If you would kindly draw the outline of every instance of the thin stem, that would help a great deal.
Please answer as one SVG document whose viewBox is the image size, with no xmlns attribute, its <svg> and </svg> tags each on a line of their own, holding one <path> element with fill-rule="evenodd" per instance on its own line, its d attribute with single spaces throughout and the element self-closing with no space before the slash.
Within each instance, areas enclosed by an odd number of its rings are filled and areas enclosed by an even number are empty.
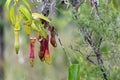
<svg viewBox="0 0 120 80">
<path fill-rule="evenodd" d="M 89 55 L 85 58 L 87 58 L 87 60 L 95 65 L 97 64 L 89 58 L 92 57 L 97 57 L 94 55 Z"/>
<path fill-rule="evenodd" d="M 61 46 L 65 54 L 68 59 L 70 65 L 72 65 L 71 59 L 66 51 L 64 47 L 58 34 L 56 30 L 55 31 L 56 35 Z"/>
</svg>

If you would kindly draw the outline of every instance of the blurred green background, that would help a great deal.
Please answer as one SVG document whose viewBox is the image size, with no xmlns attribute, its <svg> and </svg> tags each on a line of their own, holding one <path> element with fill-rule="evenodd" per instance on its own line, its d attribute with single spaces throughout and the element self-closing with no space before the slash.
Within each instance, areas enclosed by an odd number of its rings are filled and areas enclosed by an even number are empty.
<svg viewBox="0 0 120 80">
<path fill-rule="evenodd" d="M 119 25 L 120 19 L 120 14 L 115 14 L 115 10 L 107 7 L 106 8 L 105 3 L 102 2 L 105 0 L 100 0 L 102 1 L 101 3 L 102 7 L 100 9 L 100 13 L 105 13 L 105 10 L 108 10 L 109 12 L 105 14 L 101 14 L 101 16 L 106 22 L 106 24 L 102 24 L 104 28 L 100 29 L 95 27 L 99 25 L 99 21 L 96 25 L 95 23 L 92 19 L 90 15 L 90 6 L 88 6 L 88 3 L 83 5 L 82 6 L 79 10 L 80 10 L 81 17 L 80 22 L 81 20 L 81 25 L 77 24 L 77 21 L 74 21 L 73 18 L 72 9 L 66 9 L 65 6 L 57 5 L 58 9 L 56 13 L 57 14 L 51 14 L 50 18 L 52 18 L 52 22 L 51 25 L 55 26 L 58 32 L 62 42 L 67 52 L 70 56 L 72 60 L 73 63 L 77 63 L 80 64 L 80 79 L 83 80 L 103 80 L 101 72 L 98 66 L 90 63 L 86 58 L 87 55 L 92 54 L 93 54 L 93 52 L 90 47 L 85 41 L 83 37 L 83 36 L 79 30 L 79 27 L 82 26 L 89 25 L 88 29 L 92 29 L 97 31 L 101 31 L 101 34 L 104 35 L 104 41 L 101 46 L 101 51 L 104 63 L 108 77 L 109 80 L 120 80 L 120 48 L 119 50 L 120 44 L 120 27 L 120 23 Z M 16 55 L 14 47 L 14 36 L 13 27 L 10 22 L 8 12 L 3 5 L 4 13 L 4 18 L 0 18 L 0 21 L 3 21 L 4 25 L 4 41 L 5 45 L 4 50 L 4 60 L 5 80 L 67 80 L 68 76 L 68 72 L 69 64 L 68 60 L 61 47 L 58 40 L 57 41 L 57 46 L 58 47 L 54 48 L 50 45 L 50 51 L 52 59 L 52 64 L 50 65 L 40 61 L 38 56 L 39 42 L 35 42 L 35 63 L 33 68 L 30 66 L 29 61 L 29 47 L 28 38 L 25 32 L 25 30 L 23 26 L 22 25 L 22 29 L 20 33 L 20 50 L 18 55 Z M 72 45 L 74 49 L 80 50 L 83 54 L 83 55 L 80 53 L 70 48 L 71 44 Z M 90 58 L 93 60 L 97 63 L 95 58 Z M 2 2 L 4 0 L 0 1 L 0 5 Z M 108 3 L 110 4 L 109 0 Z M 110 25 L 107 24 L 109 23 Z M 105 18 L 106 15 L 106 19 Z"/>
</svg>

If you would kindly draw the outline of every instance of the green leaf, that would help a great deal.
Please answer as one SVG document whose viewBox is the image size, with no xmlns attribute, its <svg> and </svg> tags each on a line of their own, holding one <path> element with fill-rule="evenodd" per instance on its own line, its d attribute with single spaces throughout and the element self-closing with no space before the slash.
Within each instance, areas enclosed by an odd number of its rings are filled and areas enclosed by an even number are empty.
<svg viewBox="0 0 120 80">
<path fill-rule="evenodd" d="M 10 15 L 10 19 L 13 25 L 14 25 L 15 21 L 15 15 L 14 10 L 15 8 L 13 4 L 10 9 L 10 13 L 9 13 Z"/>
<path fill-rule="evenodd" d="M 23 5 L 20 5 L 19 10 L 18 8 L 19 13 L 23 20 L 25 20 L 27 22 L 32 23 L 32 15 L 30 11 Z"/>
<path fill-rule="evenodd" d="M 13 0 L 7 0 L 5 4 L 6 9 L 8 9 L 9 6 L 11 1 Z"/>
<path fill-rule="evenodd" d="M 27 0 L 22 0 L 23 3 L 27 6 L 30 11 L 31 9 L 29 3 L 28 4 Z"/>
<path fill-rule="evenodd" d="M 42 19 L 48 22 L 50 22 L 50 20 L 48 18 L 41 14 L 37 13 L 32 13 L 32 17 L 35 18 L 37 18 Z"/>
<path fill-rule="evenodd" d="M 36 25 L 34 20 L 33 19 L 31 27 L 34 31 L 39 32 L 37 25 Z"/>
<path fill-rule="evenodd" d="M 80 65 L 78 64 L 72 64 L 69 68 L 69 73 L 68 80 L 80 80 Z"/>
<path fill-rule="evenodd" d="M 46 30 L 40 21 L 36 20 L 33 20 L 32 25 L 31 26 L 34 31 L 39 32 L 42 37 L 47 38 L 47 34 Z"/>
<path fill-rule="evenodd" d="M 47 33 L 44 27 L 41 22 L 36 20 L 35 23 L 38 28 L 39 32 L 41 35 L 42 36 L 45 38 L 47 38 Z"/>
</svg>

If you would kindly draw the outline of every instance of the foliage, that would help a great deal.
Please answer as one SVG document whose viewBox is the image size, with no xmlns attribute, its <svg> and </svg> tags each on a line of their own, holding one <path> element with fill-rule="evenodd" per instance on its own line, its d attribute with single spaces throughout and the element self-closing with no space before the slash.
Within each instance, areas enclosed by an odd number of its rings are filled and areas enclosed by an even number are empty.
<svg viewBox="0 0 120 80">
<path fill-rule="evenodd" d="M 47 25 L 53 24 L 58 26 L 57 22 L 57 20 L 60 25 L 60 20 L 62 20 L 61 18 L 67 19 L 65 18 L 69 18 L 68 24 L 73 24 L 77 26 L 77 30 L 74 31 L 72 35 L 73 42 L 72 42 L 70 50 L 66 51 L 60 39 L 58 34 L 54 32 L 54 37 L 57 36 L 59 42 L 65 53 L 67 57 L 69 62 L 70 62 L 68 72 L 69 72 L 68 79 L 69 80 L 79 80 L 79 78 L 82 80 L 100 80 L 104 78 L 106 80 L 114 80 L 112 79 L 118 80 L 120 79 L 118 75 L 120 69 L 118 63 L 115 62 L 119 60 L 119 45 L 120 41 L 119 36 L 120 38 L 119 31 L 119 24 L 120 18 L 119 7 L 118 2 L 119 4 L 119 0 L 95 0 L 100 2 L 98 3 L 97 4 L 97 8 L 94 3 L 90 4 L 92 0 L 82 0 L 78 3 L 74 2 L 73 0 L 61 0 L 61 4 L 58 4 L 56 8 L 57 8 L 58 11 L 56 11 L 57 16 L 55 16 L 54 20 L 50 21 L 47 17 L 44 17 L 48 14 L 43 15 L 43 12 L 42 14 L 36 13 L 38 12 L 33 13 L 28 2 L 25 1 L 27 0 L 22 0 L 22 5 L 16 0 L 10 9 L 10 17 L 13 27 L 14 25 L 15 30 L 19 31 L 20 30 L 20 26 L 21 24 L 25 26 L 26 28 L 26 32 L 30 37 L 30 27 L 31 25 L 31 29 L 38 33 L 44 38 L 45 38 L 46 43 L 42 43 L 45 41 L 44 40 L 40 42 L 41 46 L 42 44 L 47 45 L 47 51 L 49 55 L 48 45 L 47 41 L 49 41 L 47 33 L 48 32 L 42 23 L 41 19 L 46 23 L 47 21 Z M 17 36 L 15 40 L 15 45 L 16 51 L 18 54 L 19 43 L 17 42 L 18 36 Z M 51 61 L 48 57 L 48 59 L 45 58 L 47 64 L 51 63 Z M 7 9 L 11 1 L 7 0 L 6 5 Z M 39 55 L 40 59 L 44 61 L 44 57 L 41 55 Z M 54 41 L 51 44 L 56 47 Z M 71 12 L 72 16 L 67 14 L 67 13 Z M 17 13 L 15 8 L 17 7 L 18 11 Z M 99 59 L 101 60 L 100 64 L 98 59 Z M 52 9 L 55 9 L 52 5 Z M 19 19 L 17 21 L 17 15 Z M 59 26 L 55 28 L 59 29 Z M 15 32 L 15 35 L 19 34 Z M 100 53 L 100 56 L 98 56 L 98 53 Z M 66 5 L 67 9 L 63 7 L 65 7 Z M 106 76 L 108 77 L 106 79 L 105 75 Z M 61 17 L 61 15 L 63 16 L 65 17 Z M 62 25 L 60 27 L 64 25 L 62 23 Z M 56 1 L 59 2 L 59 0 Z"/>
<path fill-rule="evenodd" d="M 18 0 L 7 0 L 6 3 L 6 9 L 8 9 L 9 10 L 9 14 L 11 15 L 9 15 L 12 25 L 14 26 L 14 30 L 15 40 L 14 46 L 17 54 L 19 53 L 19 46 L 20 48 L 19 39 L 19 35 L 21 27 L 21 26 L 25 26 L 26 32 L 27 35 L 30 40 L 29 43 L 30 41 L 30 46 L 32 45 L 31 39 L 35 39 L 37 38 L 40 43 L 40 51 L 38 53 L 41 61 L 44 61 L 44 59 L 46 63 L 50 64 L 52 62 L 48 60 L 52 60 L 50 58 L 50 54 L 48 45 L 49 39 L 48 41 L 49 37 L 50 36 L 46 33 L 49 31 L 50 31 L 51 35 L 50 41 L 54 48 L 55 46 L 56 48 L 55 33 L 54 27 L 49 24 L 50 22 L 50 20 L 42 14 L 38 13 L 33 13 L 28 2 L 26 1 L 28 0 L 22 0 L 22 2 L 21 2 Z M 30 59 L 31 66 L 33 66 L 34 60 L 34 47 L 30 47 Z M 31 36 L 31 30 L 34 30 L 37 34 L 38 32 L 38 36 L 34 38 L 30 38 Z M 10 6 L 10 9 L 9 8 Z"/>
<path fill-rule="evenodd" d="M 80 80 L 80 65 L 76 64 L 72 64 L 69 68 L 69 75 L 68 80 Z"/>
</svg>

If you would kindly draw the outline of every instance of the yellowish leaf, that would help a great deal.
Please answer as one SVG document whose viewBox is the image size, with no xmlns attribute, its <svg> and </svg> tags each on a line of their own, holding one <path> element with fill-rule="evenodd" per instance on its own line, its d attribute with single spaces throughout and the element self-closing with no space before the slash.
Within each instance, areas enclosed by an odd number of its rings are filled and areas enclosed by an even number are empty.
<svg viewBox="0 0 120 80">
<path fill-rule="evenodd" d="M 23 3 L 27 6 L 30 11 L 31 9 L 29 3 L 28 4 L 27 0 L 22 0 Z"/>
<path fill-rule="evenodd" d="M 27 22 L 32 23 L 32 14 L 31 13 L 24 5 L 20 5 L 19 10 L 18 8 L 19 13 L 22 18 L 23 19 Z"/>
<path fill-rule="evenodd" d="M 37 13 L 32 13 L 32 17 L 35 19 L 42 19 L 48 22 L 50 22 L 50 20 L 48 18 L 41 14 Z"/>
<path fill-rule="evenodd" d="M 14 10 L 15 8 L 13 4 L 10 9 L 10 19 L 13 25 L 14 25 L 15 21 L 15 14 Z"/>
<path fill-rule="evenodd" d="M 16 22 L 14 28 L 18 30 L 20 30 L 20 18 L 17 14 L 16 18 Z"/>
<path fill-rule="evenodd" d="M 7 0 L 5 4 L 5 6 L 8 10 L 10 3 L 10 2 L 13 0 Z"/>
</svg>

